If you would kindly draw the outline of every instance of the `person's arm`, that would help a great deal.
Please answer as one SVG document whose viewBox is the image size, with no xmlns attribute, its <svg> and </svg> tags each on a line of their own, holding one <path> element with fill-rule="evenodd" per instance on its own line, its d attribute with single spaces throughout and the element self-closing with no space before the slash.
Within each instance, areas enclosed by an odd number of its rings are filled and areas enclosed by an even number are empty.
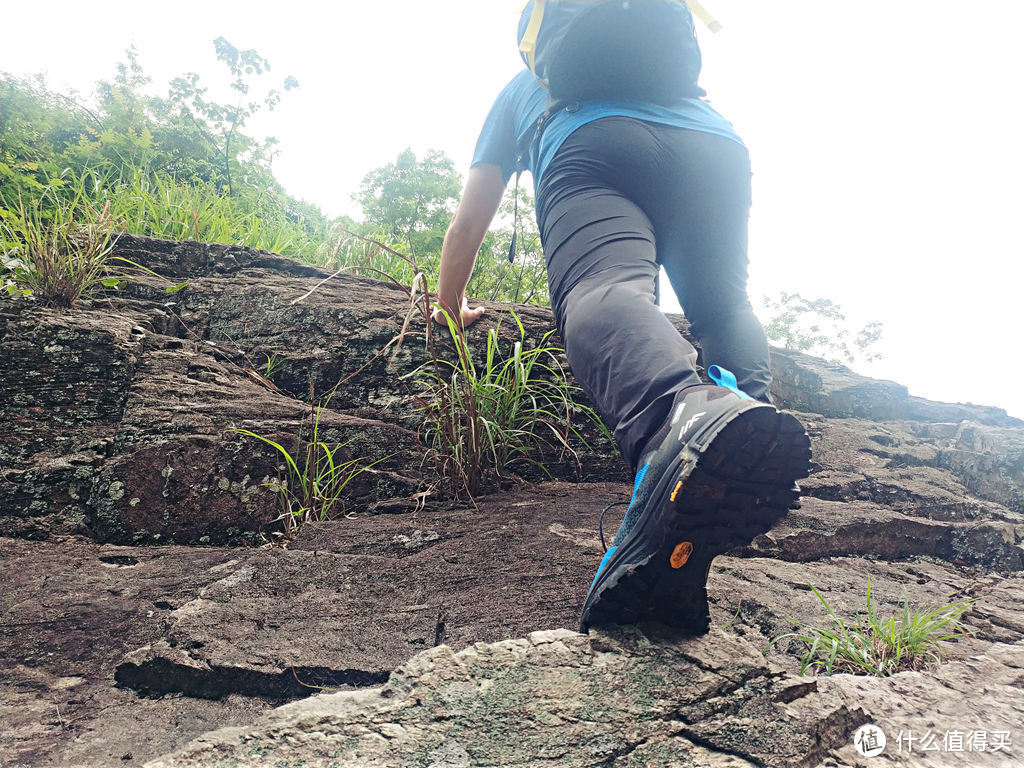
<svg viewBox="0 0 1024 768">
<path fill-rule="evenodd" d="M 443 242 L 437 289 L 438 302 L 461 327 L 468 327 L 484 313 L 484 307 L 469 308 L 465 295 L 465 290 L 475 264 L 477 253 L 498 209 L 507 183 L 500 165 L 480 163 L 470 169 L 465 189 L 455 216 L 447 231 Z M 440 309 L 434 309 L 433 320 L 442 323 L 446 322 Z"/>
</svg>

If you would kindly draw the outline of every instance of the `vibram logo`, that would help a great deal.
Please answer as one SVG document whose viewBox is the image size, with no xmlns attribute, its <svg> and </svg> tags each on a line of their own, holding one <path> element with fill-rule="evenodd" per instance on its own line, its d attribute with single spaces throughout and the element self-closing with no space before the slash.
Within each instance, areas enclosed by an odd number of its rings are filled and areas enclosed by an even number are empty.
<svg viewBox="0 0 1024 768">
<path fill-rule="evenodd" d="M 679 491 L 683 485 L 683 481 L 681 480 L 677 482 L 677 483 L 670 496 L 670 503 L 674 503 L 676 499 L 677 495 Z"/>
<path fill-rule="evenodd" d="M 691 555 L 693 550 L 693 543 L 688 541 L 684 541 L 675 546 L 670 558 L 670 564 L 673 569 L 678 569 L 685 565 Z"/>
</svg>

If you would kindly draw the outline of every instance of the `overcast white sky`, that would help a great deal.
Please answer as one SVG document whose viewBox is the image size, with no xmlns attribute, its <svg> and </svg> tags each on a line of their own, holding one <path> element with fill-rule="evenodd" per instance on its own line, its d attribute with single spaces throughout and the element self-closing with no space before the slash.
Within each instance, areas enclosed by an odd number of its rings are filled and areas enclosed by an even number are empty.
<svg viewBox="0 0 1024 768">
<path fill-rule="evenodd" d="M 716 36 L 699 29 L 705 61 L 702 81 L 714 106 L 732 121 L 752 151 L 755 202 L 751 217 L 751 299 L 785 290 L 838 301 L 853 321 L 882 320 L 885 358 L 860 372 L 905 383 L 914 394 L 934 399 L 998 405 L 1024 417 L 1024 344 L 1020 341 L 1024 278 L 1021 226 L 1024 217 L 1024 112 L 1021 108 L 1024 4 L 1010 0 L 868 0 L 854 4 L 823 0 L 706 0 L 705 5 L 725 26 Z M 521 67 L 514 40 L 520 0 L 342 0 L 333 4 L 306 2 L 70 2 L 4 4 L 0 70 L 21 74 L 47 71 L 52 87 L 73 87 L 87 98 L 96 79 L 111 76 L 127 45 L 133 44 L 159 92 L 171 77 L 195 70 L 210 87 L 227 85 L 226 68 L 215 60 L 212 40 L 221 34 L 238 48 L 255 48 L 272 62 L 275 83 L 293 74 L 301 88 L 286 94 L 278 110 L 252 127 L 282 140 L 275 171 L 290 192 L 333 214 L 358 212 L 351 199 L 366 171 L 393 160 L 402 148 L 445 150 L 465 173 L 482 120 L 499 88 Z"/>
</svg>

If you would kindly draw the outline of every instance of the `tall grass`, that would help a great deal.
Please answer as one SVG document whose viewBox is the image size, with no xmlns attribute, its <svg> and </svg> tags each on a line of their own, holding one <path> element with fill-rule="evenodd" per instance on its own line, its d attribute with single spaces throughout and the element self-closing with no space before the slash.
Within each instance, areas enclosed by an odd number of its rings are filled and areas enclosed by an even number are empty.
<svg viewBox="0 0 1024 768">
<path fill-rule="evenodd" d="M 319 222 L 310 223 L 283 208 L 273 191 L 256 192 L 249 190 L 244 197 L 231 197 L 211 183 L 184 184 L 163 174 L 128 169 L 121 175 L 105 175 L 89 170 L 76 174 L 66 172 L 60 183 L 43 188 L 39 196 L 16 211 L 0 208 L 0 238 L 3 287 L 11 295 L 32 296 L 60 306 L 69 306 L 99 286 L 116 286 L 122 279 L 143 270 L 137 264 L 110 254 L 120 232 L 169 239 L 231 244 L 261 249 L 313 263 L 325 259 L 327 227 Z"/>
<path fill-rule="evenodd" d="M 233 198 L 209 182 L 182 183 L 163 173 L 149 173 L 139 169 L 127 169 L 121 174 L 102 174 L 88 169 L 78 174 L 67 171 L 59 182 L 43 188 L 35 199 L 23 208 L 37 213 L 38 222 L 60 228 L 72 217 L 80 226 L 89 208 L 104 212 L 104 219 L 111 231 L 176 240 L 194 240 L 259 248 L 310 262 L 323 258 L 328 236 L 327 222 L 311 221 L 286 209 L 273 190 L 249 191 Z M 21 212 L 8 210 L 4 218 L 9 221 Z"/>
<path fill-rule="evenodd" d="M 389 242 L 382 232 L 373 238 L 353 233 L 343 228 L 337 228 L 332 234 L 329 242 L 314 259 L 313 263 L 324 268 L 372 277 L 384 277 L 402 285 L 413 286 L 417 274 L 423 271 L 413 257 L 403 254 L 399 242 Z"/>
<path fill-rule="evenodd" d="M 572 419 L 581 416 L 594 422 L 610 438 L 595 411 L 577 402 L 579 388 L 569 384 L 559 361 L 559 349 L 547 344 L 551 332 L 545 335 L 538 346 L 527 350 L 525 329 L 518 317 L 512 313 L 520 335 L 507 356 L 499 353 L 498 328 L 488 331 L 483 365 L 475 364 L 463 334 L 449 317 L 447 322 L 458 352 L 455 362 L 435 357 L 409 375 L 426 388 L 418 400 L 425 414 L 424 437 L 436 459 L 438 472 L 455 493 L 477 494 L 489 473 L 501 478 L 503 471 L 519 462 L 532 465 L 549 474 L 538 455 L 546 450 L 578 458 L 572 441 L 587 445 Z"/>
<path fill-rule="evenodd" d="M 175 240 L 191 239 L 203 242 L 242 245 L 307 260 L 316 256 L 322 246 L 325 233 L 310 232 L 297 217 L 292 217 L 279 206 L 274 195 L 248 192 L 249 197 L 231 197 L 210 182 L 184 184 L 159 173 L 149 174 L 138 172 L 114 178 L 101 177 L 87 171 L 74 183 L 95 198 L 109 204 L 112 215 L 124 232 Z"/>
<path fill-rule="evenodd" d="M 0 208 L 0 286 L 11 296 L 35 299 L 49 305 L 70 308 L 81 298 L 89 298 L 102 289 L 118 287 L 122 281 L 143 273 L 154 274 L 127 258 L 110 255 L 117 239 L 115 217 L 108 202 L 100 208 L 79 191 L 68 198 L 59 198 L 49 189 L 46 194 L 28 204 L 21 203 L 16 211 Z"/>
</svg>

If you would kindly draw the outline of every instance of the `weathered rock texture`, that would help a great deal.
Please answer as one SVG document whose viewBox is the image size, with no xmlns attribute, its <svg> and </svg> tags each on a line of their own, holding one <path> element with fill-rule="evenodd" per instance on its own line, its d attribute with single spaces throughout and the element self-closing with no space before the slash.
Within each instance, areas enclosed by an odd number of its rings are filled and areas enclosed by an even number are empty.
<svg viewBox="0 0 1024 768">
<path fill-rule="evenodd" d="M 632 629 L 612 634 L 594 632 L 588 637 L 564 630 L 531 633 L 528 638 L 473 646 L 455 654 L 446 645 L 422 653 L 395 671 L 383 688 L 320 697 L 276 709 L 253 727 L 225 729 L 205 736 L 182 750 L 147 764 L 147 768 L 226 765 L 247 766 L 543 766 L 769 766 L 873 765 L 850 745 L 855 726 L 880 719 L 891 734 L 933 732 L 936 719 L 945 717 L 990 733 L 1019 733 L 1021 646 L 994 646 L 987 654 L 947 665 L 935 677 L 915 673 L 871 683 L 849 676 L 818 680 L 797 678 L 772 667 L 751 645 L 715 630 L 705 637 L 684 640 Z M 1006 751 L 973 751 L 950 758 L 944 765 L 1009 766 L 1013 756 Z M 989 684 L 983 703 L 956 701 L 936 693 L 969 684 L 981 673 Z M 883 761 L 915 765 L 911 748 L 905 758 Z"/>
<path fill-rule="evenodd" d="M 280 457 L 273 448 L 233 430 L 247 429 L 292 447 L 302 422 L 310 422 L 310 392 L 318 399 L 335 390 L 320 418 L 320 439 L 346 443 L 337 460 L 382 461 L 354 481 L 348 499 L 351 510 L 362 512 L 404 499 L 414 508 L 413 495 L 423 488 L 424 450 L 415 431 L 421 424 L 409 373 L 428 360 L 420 322 L 401 347 L 391 345 L 411 310 L 405 292 L 388 283 L 352 277 L 331 279 L 303 302 L 292 304 L 327 274 L 272 254 L 244 249 L 123 237 L 119 247 L 135 261 L 189 287 L 167 296 L 158 284 L 134 283 L 126 294 L 66 313 L 48 312 L 24 302 L 0 302 L 0 399 L 7 435 L 0 452 L 7 479 L 0 487 L 0 533 L 39 539 L 54 533 L 76 533 L 115 543 L 241 543 L 254 541 L 278 512 L 265 482 L 279 476 Z M 596 450 L 584 466 L 547 456 L 553 472 L 586 480 L 625 477 L 612 447 L 591 431 Z M 547 327 L 549 312 L 524 306 L 519 314 L 531 331 Z M 510 347 L 514 325 L 508 317 L 501 334 Z M 451 352 L 451 342 L 438 341 L 439 350 Z"/>
<path fill-rule="evenodd" d="M 155 280 L 66 313 L 0 299 L 0 530 L 3 559 L 3 765 L 138 765 L 179 749 L 153 765 L 474 766 L 1018 765 L 1023 758 L 1020 592 L 1024 584 L 1021 423 L 997 409 L 923 401 L 894 383 L 870 380 L 814 358 L 778 349 L 774 356 L 776 397 L 801 417 L 812 437 L 815 464 L 800 508 L 747 548 L 716 560 L 708 584 L 715 630 L 703 639 L 671 637 L 655 626 L 587 636 L 554 628 L 572 628 L 601 551 L 596 522 L 607 504 L 628 500 L 631 485 L 612 447 L 591 429 L 584 461 L 545 455 L 555 479 L 506 484 L 468 504 L 424 492 L 435 478 L 420 438 L 410 373 L 428 358 L 418 317 L 398 352 L 392 342 L 410 313 L 407 295 L 386 283 L 337 276 L 294 304 L 328 274 L 257 250 L 124 237 L 121 253 L 188 287 L 168 296 Z M 971 637 L 949 645 L 946 665 L 889 679 L 797 677 L 798 643 L 765 644 L 800 621 L 828 624 L 811 584 L 845 617 L 863 610 L 868 577 L 881 613 L 972 599 Z M 235 429 L 248 429 L 291 446 L 315 396 L 340 383 L 319 421 L 322 440 L 344 444 L 338 459 L 382 460 L 349 485 L 345 518 L 304 527 L 289 547 L 255 546 L 274 537 L 280 501 L 266 482 L 284 478 L 279 454 Z M 897 751 L 901 733 L 1009 732 L 1010 750 Z M 883 758 L 861 758 L 851 742 L 854 730 L 870 720 L 891 739 Z M 533 341 L 550 329 L 549 311 L 516 308 Z M 480 342 L 508 308 L 494 305 L 469 337 Z M 519 334 L 507 320 L 499 330 L 505 349 Z"/>
</svg>

